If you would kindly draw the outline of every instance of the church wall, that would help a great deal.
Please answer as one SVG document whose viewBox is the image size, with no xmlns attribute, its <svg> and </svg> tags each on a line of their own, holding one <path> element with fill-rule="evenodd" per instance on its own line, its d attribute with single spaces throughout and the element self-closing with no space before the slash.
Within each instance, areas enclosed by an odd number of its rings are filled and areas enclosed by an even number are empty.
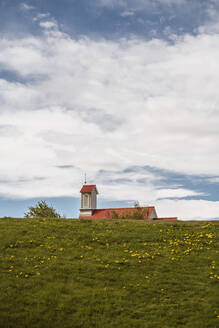
<svg viewBox="0 0 219 328">
<path fill-rule="evenodd" d="M 154 208 L 150 216 L 150 220 L 151 218 L 152 220 L 157 218 L 157 214 L 155 209 Z"/>
<path fill-rule="evenodd" d="M 91 217 L 92 215 L 92 210 L 90 209 L 80 209 L 80 216 L 86 216 Z"/>
</svg>

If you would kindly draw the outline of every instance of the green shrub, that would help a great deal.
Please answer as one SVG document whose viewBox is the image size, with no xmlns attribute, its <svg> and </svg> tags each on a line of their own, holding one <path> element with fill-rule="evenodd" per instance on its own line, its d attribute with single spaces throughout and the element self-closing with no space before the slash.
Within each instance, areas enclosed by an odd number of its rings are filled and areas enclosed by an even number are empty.
<svg viewBox="0 0 219 328">
<path fill-rule="evenodd" d="M 36 218 L 61 218 L 61 215 L 57 213 L 55 209 L 51 206 L 50 206 L 44 201 L 39 201 L 35 207 L 29 207 L 29 211 L 26 213 L 25 214 L 25 218 L 29 219 Z"/>
<path fill-rule="evenodd" d="M 136 220 L 144 220 L 146 216 L 148 218 L 147 212 L 146 214 L 145 211 L 139 207 L 136 207 L 136 209 L 132 215 L 133 219 Z"/>
<path fill-rule="evenodd" d="M 112 219 L 129 220 L 142 220 L 149 219 L 149 211 L 148 209 L 144 209 L 138 206 L 136 206 L 135 209 L 135 211 L 130 211 L 128 210 L 124 213 L 120 215 L 114 211 L 111 217 Z"/>
<path fill-rule="evenodd" d="M 114 210 L 112 214 L 112 219 L 120 219 L 120 216 L 118 214 L 118 212 L 117 214 Z"/>
</svg>

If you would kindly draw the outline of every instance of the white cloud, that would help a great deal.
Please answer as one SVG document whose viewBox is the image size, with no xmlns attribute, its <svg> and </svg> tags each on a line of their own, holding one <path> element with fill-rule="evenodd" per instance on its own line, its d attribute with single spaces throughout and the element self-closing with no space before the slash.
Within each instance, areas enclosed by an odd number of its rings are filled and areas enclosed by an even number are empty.
<svg viewBox="0 0 219 328">
<path fill-rule="evenodd" d="M 219 51 L 219 38 L 217 34 L 209 35 L 187 36 L 177 39 L 173 45 L 156 39 L 147 42 L 140 39 L 113 41 L 98 41 L 87 39 L 74 40 L 59 31 L 55 22 L 40 23 L 45 30 L 43 37 L 29 37 L 22 39 L 8 39 L 4 38 L 0 40 L 0 67 L 17 74 L 24 82 L 12 82 L 0 79 L 1 125 L 15 127 L 17 134 L 4 133 L 0 135 L 1 156 L 5 160 L 0 162 L 0 181 L 8 181 L 0 184 L 0 194 L 9 197 L 65 196 L 77 196 L 84 171 L 101 187 L 103 198 L 118 200 L 136 199 L 153 204 L 160 197 L 175 197 L 196 196 L 195 192 L 181 188 L 158 191 L 154 186 L 157 176 L 140 174 L 139 179 L 146 178 L 145 185 L 138 181 L 137 174 L 127 174 L 122 177 L 131 181 L 119 182 L 121 171 L 130 166 L 143 166 L 148 165 L 189 174 L 219 175 L 218 163 L 219 159 L 218 149 L 219 99 L 218 91 L 219 77 L 218 63 Z M 100 169 L 114 172 L 114 179 L 119 181 L 110 185 L 103 181 L 96 181 L 97 173 Z M 175 204 L 175 215 L 184 216 L 185 209 L 176 201 L 159 200 L 158 205 Z M 193 205 L 190 215 L 196 215 L 197 211 Z M 68 169 L 61 169 L 65 164 L 73 167 Z"/>
<path fill-rule="evenodd" d="M 28 3 L 21 3 L 20 7 L 21 7 L 22 10 L 29 11 L 35 9 L 35 7 L 27 4 Z"/>
<path fill-rule="evenodd" d="M 213 178 L 209 178 L 208 181 L 208 182 L 213 183 L 219 183 L 219 177 L 211 177 Z"/>
<path fill-rule="evenodd" d="M 57 24 L 55 22 L 51 21 L 43 21 L 45 22 L 40 22 L 39 24 L 41 27 L 46 29 L 57 28 Z"/>
<path fill-rule="evenodd" d="M 38 21 L 42 19 L 48 18 L 50 15 L 49 13 L 40 13 L 36 15 L 33 19 L 33 21 Z"/>
<path fill-rule="evenodd" d="M 216 202 L 204 200 L 162 200 L 156 202 L 156 207 L 158 214 L 158 216 L 163 217 L 167 216 L 168 217 L 173 216 L 173 217 L 177 216 L 183 220 L 199 220 L 219 218 L 219 201 Z"/>
<path fill-rule="evenodd" d="M 13 40 L 7 41 L 3 39 L 0 46 L 1 51 L 0 54 L 0 68 L 5 70 L 9 70 L 23 76 L 38 75 L 37 70 L 41 74 L 45 74 L 47 67 L 48 58 L 43 54 L 43 49 L 45 45 L 39 40 L 32 38 L 28 38 L 17 42 Z M 17 90 L 21 88 L 26 89 L 28 87 L 24 84 L 25 85 L 17 85 Z M 7 84 L 6 82 L 2 81 L 4 85 L 8 85 L 6 92 L 11 88 L 11 84 Z M 5 93 L 2 95 L 5 96 Z M 18 104 L 19 107 L 19 101 Z"/>
<path fill-rule="evenodd" d="M 195 196 L 205 196 L 205 194 L 200 192 L 196 192 L 194 191 L 181 188 L 176 188 L 178 189 L 163 189 L 157 190 L 157 198 L 161 199 L 164 198 L 181 198 Z"/>
<path fill-rule="evenodd" d="M 120 16 L 125 17 L 129 17 L 134 15 L 135 13 L 132 11 L 125 11 L 121 13 Z"/>
</svg>

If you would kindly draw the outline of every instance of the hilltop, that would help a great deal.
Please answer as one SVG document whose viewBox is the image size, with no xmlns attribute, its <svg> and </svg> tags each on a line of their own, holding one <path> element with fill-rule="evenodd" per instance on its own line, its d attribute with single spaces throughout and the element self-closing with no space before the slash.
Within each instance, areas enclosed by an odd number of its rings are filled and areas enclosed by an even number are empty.
<svg viewBox="0 0 219 328">
<path fill-rule="evenodd" d="M 169 328 L 180 327 L 203 328 L 219 326 L 219 303 L 218 294 L 219 272 L 219 224 L 210 222 L 186 223 L 181 222 L 169 223 L 154 222 L 150 224 L 122 221 L 86 221 L 59 219 L 8 219 L 0 219 L 0 269 L 1 273 L 0 286 L 0 328 L 40 327 L 85 328 L 97 327 L 102 328 L 143 328 Z"/>
</svg>

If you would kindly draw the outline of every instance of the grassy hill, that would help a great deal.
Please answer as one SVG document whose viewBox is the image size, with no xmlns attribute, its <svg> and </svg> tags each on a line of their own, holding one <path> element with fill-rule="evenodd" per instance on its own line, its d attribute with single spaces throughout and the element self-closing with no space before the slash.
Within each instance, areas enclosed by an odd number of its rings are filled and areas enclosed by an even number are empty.
<svg viewBox="0 0 219 328">
<path fill-rule="evenodd" d="M 189 327 L 194 328 L 215 328 L 219 326 L 219 225 L 215 223 L 167 223 L 117 222 L 101 221 L 97 222 L 60 219 L 51 220 L 0 219 L 0 328 L 36 327 L 87 328 L 95 327 L 102 328 L 157 328 Z"/>
</svg>

